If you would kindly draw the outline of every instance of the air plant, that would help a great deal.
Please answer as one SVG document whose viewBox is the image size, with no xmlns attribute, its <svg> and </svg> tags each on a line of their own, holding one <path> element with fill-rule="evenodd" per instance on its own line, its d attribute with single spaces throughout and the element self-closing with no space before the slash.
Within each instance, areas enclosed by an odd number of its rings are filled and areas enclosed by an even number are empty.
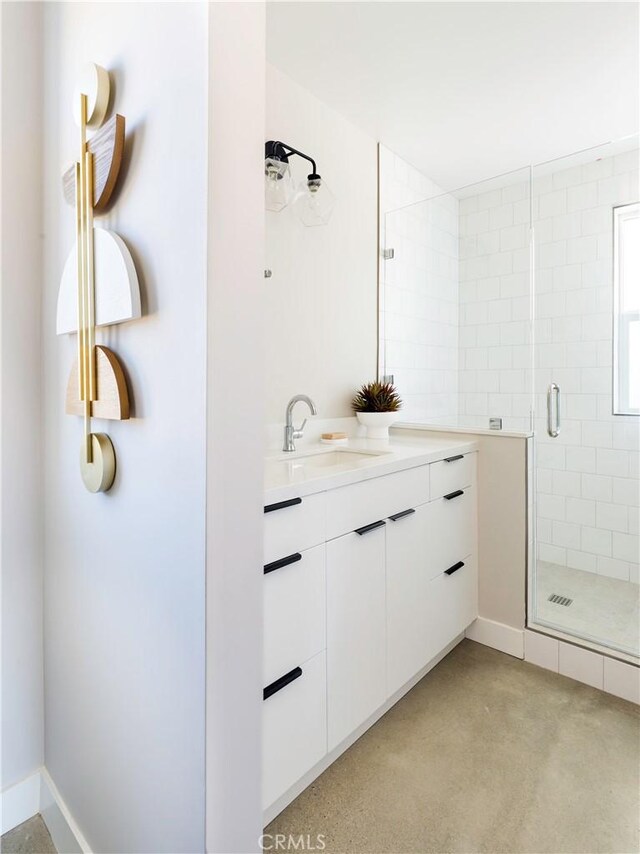
<svg viewBox="0 0 640 854">
<path fill-rule="evenodd" d="M 402 401 L 393 384 L 389 383 L 381 383 L 376 381 L 363 385 L 352 400 L 352 409 L 356 412 L 366 413 L 377 412 L 397 412 L 402 406 Z"/>
</svg>

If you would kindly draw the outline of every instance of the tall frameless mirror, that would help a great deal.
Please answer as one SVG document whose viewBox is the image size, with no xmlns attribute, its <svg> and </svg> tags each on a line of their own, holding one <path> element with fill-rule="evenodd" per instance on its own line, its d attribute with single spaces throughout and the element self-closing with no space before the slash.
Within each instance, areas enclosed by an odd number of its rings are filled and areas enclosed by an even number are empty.
<svg viewBox="0 0 640 854">
<path fill-rule="evenodd" d="M 530 229 L 530 168 L 526 168 L 450 192 L 438 187 L 391 152 L 380 148 L 381 263 L 379 289 L 379 374 L 393 378 L 404 401 L 402 421 L 438 427 L 500 429 L 507 431 L 531 430 L 532 390 L 532 305 Z"/>
<path fill-rule="evenodd" d="M 536 308 L 535 331 L 535 510 L 536 560 L 530 568 L 529 624 L 555 630 L 637 658 L 639 651 L 638 529 L 640 422 L 638 411 L 640 388 L 640 242 L 638 159 L 638 139 L 633 138 L 536 166 L 532 173 Z"/>
</svg>

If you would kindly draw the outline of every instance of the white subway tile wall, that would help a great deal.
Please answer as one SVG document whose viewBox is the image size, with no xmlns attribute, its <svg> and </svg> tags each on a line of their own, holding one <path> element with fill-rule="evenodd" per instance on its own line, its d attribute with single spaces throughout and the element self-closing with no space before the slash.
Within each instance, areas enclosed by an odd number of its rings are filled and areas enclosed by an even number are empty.
<svg viewBox="0 0 640 854">
<path fill-rule="evenodd" d="M 458 412 L 458 201 L 452 196 L 442 194 L 442 190 L 424 175 L 381 145 L 380 150 L 380 249 L 394 249 L 393 261 L 380 260 L 380 311 L 379 350 L 380 373 L 393 376 L 404 402 L 402 421 L 456 424 Z"/>
<path fill-rule="evenodd" d="M 529 245 L 530 205 L 528 169 L 510 175 L 501 187 L 486 191 L 479 184 L 477 194 L 465 192 L 459 202 L 460 222 L 459 257 L 460 293 L 459 316 L 459 409 L 457 422 L 460 426 L 489 427 L 489 417 L 500 416 L 505 430 L 530 430 L 532 389 L 530 249 Z"/>
</svg>

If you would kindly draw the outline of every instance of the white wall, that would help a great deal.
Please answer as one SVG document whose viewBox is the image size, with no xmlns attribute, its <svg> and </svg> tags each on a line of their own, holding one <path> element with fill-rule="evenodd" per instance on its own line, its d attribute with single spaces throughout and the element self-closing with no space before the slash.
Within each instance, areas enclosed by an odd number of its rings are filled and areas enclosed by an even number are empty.
<svg viewBox="0 0 640 854">
<path fill-rule="evenodd" d="M 43 308 L 44 401 L 42 414 L 45 496 L 45 758 L 48 771 L 94 852 L 198 852 L 205 847 L 205 461 L 207 4 L 45 3 L 44 185 L 45 189 Z M 85 491 L 78 469 L 81 420 L 64 414 L 64 389 L 74 356 L 75 340 L 55 336 L 55 305 L 60 274 L 74 238 L 74 212 L 61 198 L 61 168 L 76 155 L 78 144 L 71 108 L 77 70 L 87 59 L 102 64 L 112 72 L 115 108 L 127 118 L 128 162 L 114 209 L 99 222 L 116 230 L 132 249 L 143 287 L 143 319 L 98 332 L 98 341 L 114 348 L 129 374 L 135 416 L 128 422 L 94 422 L 112 437 L 118 459 L 116 481 L 110 493 L 95 496 Z"/>
<path fill-rule="evenodd" d="M 41 277 L 41 154 L 42 107 L 41 7 L 34 3 L 3 3 L 0 8 L 1 24 L 1 108 L 0 169 L 1 196 L 0 385 L 0 522 L 2 689 L 0 742 L 2 746 L 0 788 L 4 789 L 22 780 L 39 768 L 43 760 L 43 706 L 41 493 L 42 489 L 40 343 L 36 331 L 40 325 Z"/>
<path fill-rule="evenodd" d="M 456 424 L 458 410 L 458 200 L 384 146 L 380 146 L 379 180 L 380 184 L 380 244 L 383 249 L 394 249 L 394 259 L 380 261 L 379 345 L 381 374 L 392 375 L 403 400 L 402 421 Z"/>
<path fill-rule="evenodd" d="M 377 376 L 377 163 L 376 142 L 274 67 L 267 65 L 266 139 L 282 140 L 315 158 L 318 170 L 337 199 L 329 225 L 309 228 L 302 225 L 288 207 L 279 213 L 267 212 L 266 253 L 265 266 L 273 271 L 273 277 L 264 281 L 265 295 L 267 423 L 283 422 L 286 403 L 297 392 L 311 395 L 322 417 L 350 416 L 350 401 L 356 388 Z M 309 163 L 293 156 L 290 162 L 296 183 L 309 173 Z"/>
<path fill-rule="evenodd" d="M 485 435 L 473 437 L 479 442 L 478 465 L 478 484 L 479 616 L 518 629 L 525 628 L 525 613 L 528 550 L 527 535 L 527 481 L 529 474 L 527 465 L 528 439 Z"/>
<path fill-rule="evenodd" d="M 265 8 L 263 3 L 217 3 L 210 5 L 209 108 L 209 202 L 207 474 L 207 852 L 256 852 L 262 825 L 261 758 L 262 698 L 262 601 L 263 455 L 262 434 L 264 391 L 264 190 Z"/>
</svg>

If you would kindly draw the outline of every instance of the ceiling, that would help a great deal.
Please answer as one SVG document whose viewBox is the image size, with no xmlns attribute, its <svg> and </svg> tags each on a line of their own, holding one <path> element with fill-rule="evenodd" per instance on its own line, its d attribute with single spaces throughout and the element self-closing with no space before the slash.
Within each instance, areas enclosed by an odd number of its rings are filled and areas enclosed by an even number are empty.
<svg viewBox="0 0 640 854">
<path fill-rule="evenodd" d="M 318 97 L 449 190 L 531 163 L 541 162 L 637 132 L 639 123 L 638 3 L 632 2 L 447 2 L 269 2 L 267 14 L 267 59 Z"/>
</svg>

